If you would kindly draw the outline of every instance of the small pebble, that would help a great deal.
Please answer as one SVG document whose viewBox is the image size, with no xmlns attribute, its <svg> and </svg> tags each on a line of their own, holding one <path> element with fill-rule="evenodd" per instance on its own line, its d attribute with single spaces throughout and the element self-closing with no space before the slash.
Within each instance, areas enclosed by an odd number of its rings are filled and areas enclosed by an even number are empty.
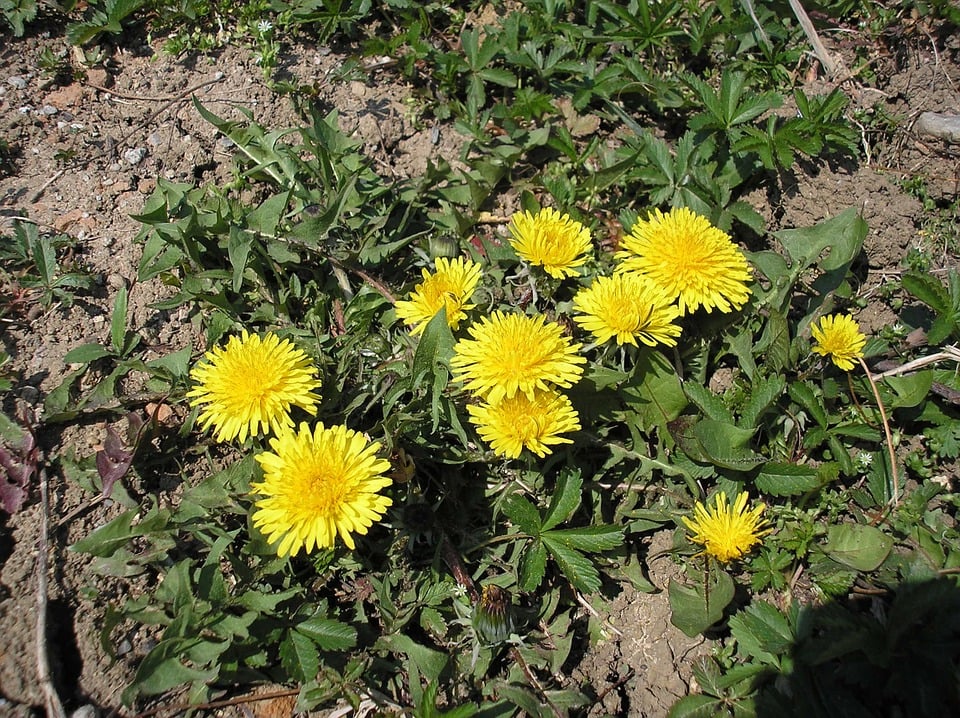
<svg viewBox="0 0 960 718">
<path fill-rule="evenodd" d="M 52 105 L 46 104 L 41 108 L 41 113 L 45 115 L 50 116 L 57 114 L 60 111 Z"/>
<path fill-rule="evenodd" d="M 124 656 L 132 651 L 132 646 L 131 642 L 127 639 L 123 639 L 117 648 L 117 656 Z"/>
<path fill-rule="evenodd" d="M 95 706 L 87 704 L 76 709 L 70 714 L 70 718 L 98 718 L 99 714 Z"/>
<path fill-rule="evenodd" d="M 8 78 L 7 82 L 16 89 L 22 89 L 26 88 L 27 84 L 27 80 L 25 78 L 18 76 L 12 76 Z"/>
<path fill-rule="evenodd" d="M 136 165 L 143 161 L 147 154 L 146 148 L 139 147 L 137 148 L 132 148 L 126 151 L 123 156 L 128 163 L 132 165 Z"/>
</svg>

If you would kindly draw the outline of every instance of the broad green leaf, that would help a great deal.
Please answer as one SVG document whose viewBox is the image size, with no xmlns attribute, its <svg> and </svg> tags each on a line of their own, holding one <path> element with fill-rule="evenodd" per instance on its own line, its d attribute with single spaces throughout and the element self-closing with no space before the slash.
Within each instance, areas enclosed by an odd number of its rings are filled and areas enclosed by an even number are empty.
<svg viewBox="0 0 960 718">
<path fill-rule="evenodd" d="M 591 561 L 581 553 L 567 546 L 562 542 L 553 540 L 548 533 L 541 538 L 550 554 L 556 562 L 561 572 L 579 592 L 587 594 L 593 593 L 600 590 L 601 584 L 599 573 Z"/>
<path fill-rule="evenodd" d="M 254 235 L 234 225 L 231 225 L 227 245 L 227 252 L 229 261 L 232 268 L 232 290 L 237 293 L 241 290 L 248 257 L 252 246 Z"/>
<path fill-rule="evenodd" d="M 445 308 L 443 306 L 428 323 L 421 335 L 414 356 L 412 369 L 415 382 L 419 384 L 425 377 L 434 377 L 437 372 L 437 365 L 446 366 L 453 354 L 453 349 L 455 341 L 447 321 Z"/>
<path fill-rule="evenodd" d="M 582 479 L 578 470 L 566 470 L 561 472 L 552 496 L 551 501 L 542 520 L 541 531 L 545 531 L 550 529 L 569 518 L 580 504 L 581 498 Z"/>
<path fill-rule="evenodd" d="M 796 496 L 816 490 L 822 484 L 816 468 L 788 463 L 766 462 L 760 470 L 754 481 L 756 487 L 765 494 L 776 496 Z"/>
<path fill-rule="evenodd" d="M 516 493 L 505 498 L 502 507 L 504 512 L 524 533 L 534 537 L 539 536 L 541 529 L 540 514 L 532 503 L 520 494 Z"/>
<path fill-rule="evenodd" d="M 109 356 L 115 356 L 114 352 L 100 344 L 85 344 L 76 347 L 67 352 L 63 359 L 64 363 L 69 364 L 73 363 L 88 364 L 99 359 Z"/>
<path fill-rule="evenodd" d="M 146 362 L 146 366 L 152 368 L 161 369 L 168 373 L 173 377 L 178 379 L 187 377 L 191 365 L 192 347 L 187 346 L 180 350 Z"/>
<path fill-rule="evenodd" d="M 338 620 L 316 616 L 296 624 L 295 630 L 307 636 L 320 648 L 327 651 L 342 651 L 353 647 L 356 643 L 357 633 L 355 628 Z"/>
<path fill-rule="evenodd" d="M 631 411 L 631 420 L 646 432 L 657 426 L 667 435 L 667 424 L 677 418 L 689 403 L 674 368 L 662 354 L 651 350 L 641 352 L 630 381 L 621 387 L 621 395 L 624 402 Z"/>
<path fill-rule="evenodd" d="M 917 372 L 907 376 L 887 377 L 882 380 L 894 393 L 894 400 L 886 406 L 887 411 L 899 408 L 911 408 L 919 405 L 928 396 L 933 380 L 933 372 L 928 370 Z"/>
<path fill-rule="evenodd" d="M 133 682 L 128 690 L 134 695 L 158 695 L 176 687 L 195 681 L 207 681 L 215 679 L 220 670 L 216 667 L 206 671 L 184 665 L 181 661 L 182 656 L 198 639 L 176 639 L 163 640 L 144 658 L 138 667 Z M 125 691 L 124 696 L 130 695 Z"/>
<path fill-rule="evenodd" d="M 826 554 L 841 564 L 858 571 L 872 571 L 879 567 L 888 556 L 894 544 L 894 539 L 876 527 L 865 524 L 842 524 L 828 527 L 826 543 L 822 547 Z"/>
<path fill-rule="evenodd" d="M 281 642 L 279 648 L 281 663 L 289 675 L 295 680 L 301 683 L 311 680 L 317 676 L 320 668 L 320 660 L 318 651 L 310 637 L 295 630 L 289 630 Z"/>
<path fill-rule="evenodd" d="M 246 226 L 249 230 L 266 237 L 274 237 L 278 226 L 283 216 L 290 197 L 290 192 L 286 191 L 273 195 L 245 215 Z"/>
<path fill-rule="evenodd" d="M 903 288 L 933 309 L 937 314 L 942 315 L 950 313 L 952 309 L 950 296 L 942 282 L 928 273 L 908 272 L 902 276 L 901 281 Z"/>
<path fill-rule="evenodd" d="M 592 525 L 584 527 L 545 531 L 540 535 L 544 540 L 548 539 L 552 542 L 558 542 L 569 548 L 590 553 L 597 553 L 615 548 L 623 544 L 623 529 L 617 526 L 605 525 Z"/>
<path fill-rule="evenodd" d="M 738 471 L 746 471 L 764 462 L 764 458 L 747 447 L 747 445 L 755 433 L 755 429 L 742 429 L 731 424 L 704 418 L 693 426 L 692 433 L 708 460 L 715 465 Z"/>
<path fill-rule="evenodd" d="M 450 656 L 443 652 L 421 645 L 405 634 L 388 634 L 380 637 L 377 642 L 377 647 L 406 655 L 412 663 L 416 665 L 420 673 L 430 681 L 436 681 L 448 664 Z"/>
<path fill-rule="evenodd" d="M 734 598 L 735 588 L 733 580 L 727 573 L 716 568 L 711 568 L 709 575 L 709 584 L 705 587 L 702 583 L 696 587 L 688 586 L 671 579 L 668 588 L 669 601 L 672 612 L 671 623 L 690 637 L 697 636 L 722 619 L 726 608 Z"/>
</svg>

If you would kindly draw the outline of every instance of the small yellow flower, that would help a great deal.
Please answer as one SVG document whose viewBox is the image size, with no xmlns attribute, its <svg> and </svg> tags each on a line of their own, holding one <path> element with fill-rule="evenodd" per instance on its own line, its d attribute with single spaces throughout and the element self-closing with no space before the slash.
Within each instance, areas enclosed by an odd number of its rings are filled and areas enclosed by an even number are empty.
<svg viewBox="0 0 960 718">
<path fill-rule="evenodd" d="M 535 215 L 525 212 L 513 215 L 510 227 L 512 245 L 520 257 L 535 265 L 541 265 L 548 274 L 558 279 L 576 275 L 575 268 L 584 264 L 591 249 L 591 237 L 589 229 L 567 215 L 550 208 L 543 208 Z"/>
<path fill-rule="evenodd" d="M 197 386 L 186 394 L 192 407 L 203 407 L 198 419 L 203 430 L 215 426 L 217 440 L 223 442 L 237 438 L 242 443 L 248 435 L 255 435 L 261 430 L 276 433 L 294 424 L 289 414 L 291 407 L 298 406 L 314 416 L 320 397 L 314 392 L 321 384 L 314 376 L 315 370 L 306 354 L 287 340 L 281 340 L 271 332 L 261 338 L 244 330 L 240 337 L 231 336 L 225 347 L 216 347 L 205 354 L 203 360 L 189 372 Z"/>
<path fill-rule="evenodd" d="M 573 442 L 559 434 L 580 430 L 580 426 L 577 414 L 568 397 L 552 389 L 535 391 L 533 399 L 522 393 L 517 393 L 511 398 L 504 398 L 496 404 L 467 405 L 471 423 L 478 427 L 478 432 L 497 454 L 509 458 L 518 458 L 525 447 L 541 458 L 552 452 L 550 445 Z"/>
<path fill-rule="evenodd" d="M 572 343 L 558 323 L 546 322 L 543 316 L 532 317 L 495 311 L 490 317 L 484 317 L 467 330 L 473 339 L 462 339 L 454 346 L 454 355 L 450 362 L 454 380 L 464 382 L 465 389 L 495 405 L 504 397 L 512 398 L 518 391 L 525 394 L 533 401 L 535 389 L 546 389 L 553 385 L 566 388 L 571 386 L 580 379 L 586 359 L 576 354 L 582 345 Z"/>
<path fill-rule="evenodd" d="M 685 516 L 681 517 L 683 522 L 694 533 L 689 539 L 695 543 L 703 545 L 705 553 L 724 563 L 744 557 L 761 538 L 772 530 L 766 527 L 766 521 L 760 518 L 766 506 L 761 503 L 748 511 L 746 509 L 748 494 L 744 492 L 739 493 L 732 507 L 728 506 L 726 494 L 721 491 L 716 496 L 715 505 L 708 510 L 702 503 L 697 502 L 694 511 L 694 521 Z"/>
<path fill-rule="evenodd" d="M 574 320 L 585 329 L 592 332 L 597 342 L 602 343 L 614 338 L 619 346 L 627 343 L 637 346 L 637 339 L 650 347 L 659 344 L 676 346 L 676 338 L 681 332 L 681 327 L 673 323 L 679 315 L 679 308 L 663 298 L 663 293 L 642 275 L 633 272 L 618 274 L 612 277 L 598 277 L 589 288 L 581 289 L 574 298 L 574 309 L 581 313 L 574 316 Z"/>
<path fill-rule="evenodd" d="M 748 263 L 744 255 L 727 234 L 714 226 L 705 218 L 686 208 L 674 208 L 664 215 L 658 208 L 645 220 L 637 223 L 623 241 L 623 248 L 614 255 L 623 262 L 616 271 L 641 273 L 662 290 L 666 301 L 678 300 L 681 316 L 702 307 L 709 313 L 714 307 L 725 313 L 741 308 L 751 294 L 747 284 L 751 277 Z"/>
<path fill-rule="evenodd" d="M 367 441 L 361 434 L 340 425 L 327 428 L 319 423 L 312 432 L 306 423 L 301 423 L 298 431 L 289 430 L 270 440 L 271 452 L 263 452 L 254 457 L 263 469 L 264 481 L 252 485 L 252 492 L 265 497 L 257 500 L 252 523 L 262 530 L 270 542 L 278 542 L 277 551 L 279 556 L 295 555 L 303 548 L 308 554 L 316 548 L 333 548 L 338 535 L 350 550 L 356 548 L 351 534 L 365 535 L 373 523 L 379 521 L 392 500 L 377 493 L 392 483 L 385 474 L 391 470 L 389 461 L 375 457 L 381 444 Z"/>
<path fill-rule="evenodd" d="M 396 315 L 410 325 L 415 325 L 410 334 L 415 335 L 422 333 L 426 326 L 441 308 L 445 307 L 448 326 L 455 330 L 467 312 L 476 305 L 467 303 L 472 295 L 481 275 L 480 265 L 468 259 L 458 258 L 451 260 L 444 257 L 440 257 L 435 260 L 435 273 L 431 274 L 427 268 L 422 269 L 423 282 L 417 285 L 408 300 L 398 301 L 395 306 Z"/>
<path fill-rule="evenodd" d="M 812 326 L 811 331 L 816 343 L 811 350 L 823 356 L 829 356 L 835 365 L 846 372 L 854 368 L 856 359 L 863 357 L 863 350 L 866 343 L 866 336 L 860 332 L 859 325 L 850 316 L 837 314 L 822 317 L 817 325 Z"/>
</svg>

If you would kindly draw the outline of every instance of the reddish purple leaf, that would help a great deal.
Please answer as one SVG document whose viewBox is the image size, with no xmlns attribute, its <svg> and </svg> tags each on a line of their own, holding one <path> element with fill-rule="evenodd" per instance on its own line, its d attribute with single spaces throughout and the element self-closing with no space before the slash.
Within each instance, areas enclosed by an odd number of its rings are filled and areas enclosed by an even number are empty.
<svg viewBox="0 0 960 718">
<path fill-rule="evenodd" d="M 126 474 L 130 467 L 133 459 L 133 451 L 128 449 L 116 431 L 108 425 L 106 429 L 107 434 L 105 439 L 103 448 L 96 455 L 96 466 L 102 482 L 102 493 L 104 498 L 108 498 L 112 492 L 113 485 Z"/>
</svg>

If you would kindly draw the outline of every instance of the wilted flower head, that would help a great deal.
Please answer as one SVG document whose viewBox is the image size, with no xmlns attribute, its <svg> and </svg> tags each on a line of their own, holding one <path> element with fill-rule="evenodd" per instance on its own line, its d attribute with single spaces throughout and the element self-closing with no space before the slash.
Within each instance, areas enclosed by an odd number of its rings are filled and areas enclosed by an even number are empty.
<svg viewBox="0 0 960 718">
<path fill-rule="evenodd" d="M 264 481 L 252 485 L 253 493 L 264 497 L 256 500 L 252 523 L 262 530 L 270 542 L 278 542 L 277 551 L 279 556 L 295 555 L 303 548 L 308 554 L 316 548 L 333 548 L 338 535 L 349 549 L 355 548 L 352 534 L 364 535 L 373 523 L 379 521 L 392 500 L 377 493 L 392 483 L 385 474 L 391 469 L 389 462 L 376 456 L 381 444 L 370 442 L 360 434 L 343 426 L 326 427 L 319 423 L 312 432 L 306 423 L 301 423 L 298 431 L 289 430 L 270 440 L 271 451 L 255 456 L 263 471 Z"/>
<path fill-rule="evenodd" d="M 708 510 L 700 501 L 695 504 L 693 521 L 685 516 L 681 517 L 683 522 L 694 533 L 689 537 L 692 542 L 703 545 L 705 553 L 724 563 L 741 558 L 760 542 L 761 537 L 770 532 L 761 516 L 765 507 L 762 503 L 747 511 L 746 506 L 749 495 L 745 492 L 739 493 L 732 507 L 728 506 L 726 494 L 722 491 L 717 493 L 714 505 Z"/>
<path fill-rule="evenodd" d="M 422 269 L 423 282 L 418 284 L 408 300 L 398 301 L 395 306 L 396 315 L 410 325 L 415 325 L 410 334 L 416 335 L 422 332 L 430 321 L 441 308 L 445 308 L 448 325 L 455 330 L 468 310 L 476 306 L 467 303 L 472 295 L 481 275 L 480 265 L 468 259 L 458 258 L 452 260 L 444 257 L 440 257 L 435 260 L 435 272 L 431 274 L 427 268 Z"/>
<path fill-rule="evenodd" d="M 506 640 L 514 629 L 511 601 L 509 592 L 493 584 L 483 586 L 479 600 L 474 608 L 473 625 L 481 641 L 486 644 L 492 645 L 500 643 Z"/>
<path fill-rule="evenodd" d="M 581 345 L 572 343 L 559 324 L 546 321 L 543 316 L 532 317 L 495 311 L 490 317 L 484 317 L 467 330 L 473 339 L 462 339 L 454 346 L 454 355 L 450 363 L 455 380 L 464 382 L 465 389 L 495 404 L 505 397 L 512 398 L 518 391 L 524 393 L 533 401 L 535 389 L 547 389 L 551 386 L 570 387 L 580 379 L 586 359 L 576 354 Z"/>
<path fill-rule="evenodd" d="M 822 317 L 818 323 L 811 328 L 812 335 L 816 343 L 811 350 L 823 356 L 829 356 L 835 365 L 846 372 L 854 368 L 855 364 L 854 360 L 863 357 L 863 350 L 866 343 L 866 337 L 860 332 L 859 325 L 850 316 L 837 314 Z"/>
<path fill-rule="evenodd" d="M 576 323 L 592 333 L 599 344 L 614 338 L 619 346 L 628 343 L 636 346 L 638 341 L 650 346 L 661 344 L 668 346 L 676 346 L 676 338 L 681 332 L 681 327 L 673 322 L 679 315 L 679 309 L 664 296 L 663 292 L 642 275 L 631 272 L 618 274 L 612 277 L 597 277 L 591 286 L 580 290 L 574 298 L 574 308 L 579 313 L 574 316 Z"/>
<path fill-rule="evenodd" d="M 240 337 L 231 336 L 225 347 L 216 347 L 206 353 L 203 360 L 189 372 L 197 386 L 187 393 L 191 406 L 203 408 L 198 419 L 202 428 L 215 427 L 217 441 L 228 441 L 236 438 L 243 442 L 248 435 L 256 435 L 260 430 L 276 433 L 293 425 L 289 412 L 292 406 L 299 406 L 313 416 L 320 397 L 314 392 L 321 384 L 314 376 L 315 370 L 306 354 L 287 340 L 281 340 L 271 332 L 261 338 L 244 330 Z"/>
<path fill-rule="evenodd" d="M 677 299 L 681 315 L 703 308 L 710 313 L 714 307 L 725 313 L 744 306 L 750 293 L 747 283 L 751 276 L 746 258 L 726 233 L 712 225 L 709 220 L 685 208 L 675 208 L 664 214 L 657 208 L 646 220 L 638 222 L 624 239 L 616 258 L 622 260 L 617 272 L 637 272 L 645 276 L 663 292 L 668 302 Z"/>
<path fill-rule="evenodd" d="M 535 215 L 523 212 L 513 215 L 510 227 L 511 243 L 518 255 L 532 264 L 542 266 L 547 273 L 558 279 L 576 275 L 575 268 L 584 264 L 591 247 L 591 238 L 589 229 L 567 215 L 550 208 L 543 208 Z"/>
<path fill-rule="evenodd" d="M 541 458 L 552 452 L 551 445 L 573 442 L 560 435 L 581 429 L 577 414 L 568 397 L 555 390 L 536 390 L 532 399 L 520 392 L 495 404 L 467 405 L 471 423 L 478 427 L 478 432 L 497 454 L 509 458 L 518 458 L 525 447 Z"/>
</svg>

